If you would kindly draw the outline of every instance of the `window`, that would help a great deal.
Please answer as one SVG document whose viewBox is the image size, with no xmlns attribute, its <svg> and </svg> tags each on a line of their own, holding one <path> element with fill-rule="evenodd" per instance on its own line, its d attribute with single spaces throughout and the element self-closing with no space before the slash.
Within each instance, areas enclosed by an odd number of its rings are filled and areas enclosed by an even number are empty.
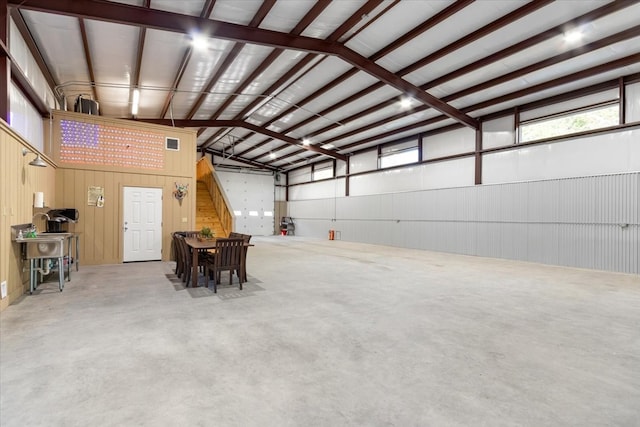
<svg viewBox="0 0 640 427">
<path fill-rule="evenodd" d="M 419 162 L 418 143 L 417 139 L 405 142 L 386 145 L 381 147 L 379 162 L 380 168 L 386 168 L 406 164 Z"/>
<path fill-rule="evenodd" d="M 619 103 L 616 101 L 606 103 L 581 109 L 527 121 L 520 124 L 520 141 L 525 142 L 548 138 L 608 127 L 619 125 Z"/>
</svg>

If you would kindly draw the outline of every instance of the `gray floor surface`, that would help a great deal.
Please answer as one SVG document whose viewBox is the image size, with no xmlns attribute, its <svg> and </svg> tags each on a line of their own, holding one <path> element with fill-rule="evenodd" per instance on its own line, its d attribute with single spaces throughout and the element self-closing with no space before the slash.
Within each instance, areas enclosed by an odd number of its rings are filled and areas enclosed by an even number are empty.
<svg viewBox="0 0 640 427">
<path fill-rule="evenodd" d="M 256 237 L 248 258 L 249 281 L 243 291 L 223 285 L 217 295 L 207 288 L 186 288 L 172 273 L 173 263 L 156 262 L 82 267 L 60 294 L 56 282 L 44 283 L 33 296 L 26 296 L 0 314 L 0 425 L 13 426 L 640 426 L 640 276 L 636 276 L 492 259 L 289 236 Z"/>
</svg>

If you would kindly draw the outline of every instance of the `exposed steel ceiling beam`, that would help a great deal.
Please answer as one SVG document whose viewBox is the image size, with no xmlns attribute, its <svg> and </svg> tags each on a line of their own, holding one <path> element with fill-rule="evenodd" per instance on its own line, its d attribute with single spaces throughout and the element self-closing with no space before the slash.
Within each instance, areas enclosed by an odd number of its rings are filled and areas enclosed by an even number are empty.
<svg viewBox="0 0 640 427">
<path fill-rule="evenodd" d="M 459 0 L 431 17 L 394 41 L 369 57 L 370 60 L 375 61 L 380 59 L 384 56 L 408 42 L 463 9 L 475 0 Z M 297 101 L 295 106 L 289 108 L 262 124 L 263 126 L 267 126 L 295 111 L 297 107 L 305 105 L 357 74 L 360 70 L 354 67 L 318 89 L 301 100 Z M 271 140 L 267 139 L 258 143 L 241 153 L 243 155 L 270 142 Z M 347 105 L 341 101 L 341 102 L 322 111 L 327 113 L 339 108 L 338 104 Z M 285 132 L 291 131 L 303 125 L 297 124 L 286 129 Z M 312 116 L 304 121 L 305 123 L 315 120 L 317 116 Z M 377 88 L 383 87 L 384 83 L 380 82 L 374 85 Z M 328 114 L 322 113 L 318 113 L 319 116 L 325 116 Z M 353 95 L 347 99 L 356 99 Z M 390 5 L 385 11 L 390 9 Z"/>
<path fill-rule="evenodd" d="M 202 94 L 197 99 L 185 118 L 192 119 L 198 111 L 208 96 L 208 92 L 215 86 L 240 53 L 246 44 L 241 42 L 236 42 L 229 53 L 226 56 L 219 67 L 206 84 Z M 251 21 L 248 26 L 252 28 L 257 28 L 275 4 L 275 0 L 265 0 Z"/>
<path fill-rule="evenodd" d="M 503 59 L 564 33 L 569 28 L 576 28 L 618 11 L 635 4 L 637 0 L 621 0 L 609 3 L 601 7 L 586 13 L 576 18 L 569 20 L 543 32 L 521 41 L 501 50 L 430 81 L 421 85 L 421 89 L 426 90 L 469 73 L 474 72 L 485 66 Z"/>
<path fill-rule="evenodd" d="M 539 70 L 573 58 L 589 52 L 621 42 L 640 35 L 640 24 L 621 32 L 581 46 L 563 53 L 556 55 L 546 59 L 483 82 L 469 87 L 455 93 L 455 97 L 451 98 L 447 97 L 449 101 L 460 98 L 469 94 L 481 91 L 485 89 L 523 76 Z"/>
<path fill-rule="evenodd" d="M 557 64 L 561 62 L 578 56 L 582 54 L 614 44 L 640 35 L 640 25 L 599 40 L 573 49 L 519 69 L 513 71 L 462 90 L 448 96 L 443 99 L 449 102 L 467 95 L 481 91 L 493 86 L 518 78 L 535 71 Z M 359 112 L 348 117 L 341 118 L 341 123 L 346 124 L 369 114 L 386 106 L 392 105 L 396 101 L 393 97 L 387 100 L 372 106 L 365 110 Z M 418 107 L 409 111 L 386 118 L 375 123 L 374 127 L 384 122 L 389 123 L 387 122 L 427 109 L 423 107 Z M 345 138 L 364 131 L 372 129 L 369 125 L 337 136 L 329 140 L 322 141 L 322 143 L 330 143 L 340 139 Z M 330 125 L 317 130 L 308 136 L 310 138 L 320 135 L 335 128 L 335 125 Z"/>
<path fill-rule="evenodd" d="M 459 0 L 428 19 L 391 43 L 369 57 L 370 61 L 376 61 L 396 49 L 438 24 L 450 17 L 475 1 L 473 0 Z M 294 112 L 299 106 L 303 106 L 314 100 L 360 72 L 360 68 L 354 67 L 339 76 L 302 99 L 296 102 L 296 106 L 292 106 L 269 120 L 262 126 L 267 126 Z M 384 83 L 380 82 L 375 84 L 376 88 L 384 87 Z M 285 130 L 292 131 L 300 125 L 295 125 Z M 316 120 L 317 115 L 307 120 L 310 121 Z M 325 110 L 340 108 L 332 106 Z M 318 113 L 322 116 L 327 114 Z"/>
<path fill-rule="evenodd" d="M 272 171 L 277 171 L 281 169 L 271 165 L 267 165 L 263 163 L 257 162 L 239 157 L 231 153 L 227 153 L 209 148 L 204 152 L 215 155 L 224 159 L 230 159 L 237 162 L 249 165 L 255 167 Z"/>
<path fill-rule="evenodd" d="M 251 28 L 236 24 L 180 14 L 105 1 L 87 0 L 7 0 L 12 6 L 22 8 L 117 23 L 144 27 L 187 34 L 196 30 L 211 37 L 274 47 L 326 54 L 336 56 L 378 79 L 454 119 L 474 129 L 480 127 L 477 121 L 398 76 L 341 44 L 309 37 L 299 36 L 258 28 Z"/>
<path fill-rule="evenodd" d="M 210 119 L 217 119 L 224 111 L 237 97 L 236 93 L 241 93 L 279 57 L 285 50 L 276 47 L 250 74 L 234 90 L 235 94 L 228 97 L 217 109 L 211 116 Z M 319 16 L 330 3 L 330 0 L 323 0 L 317 2 L 291 32 L 291 34 L 298 35 Z"/>
<path fill-rule="evenodd" d="M 210 119 L 217 119 L 225 110 L 237 97 L 236 93 L 241 93 L 260 75 L 273 64 L 276 59 L 285 51 L 279 48 L 275 48 L 244 80 L 235 90 L 235 94 L 228 97 L 217 109 L 210 117 Z M 319 16 L 322 11 L 330 4 L 330 0 L 325 0 L 317 2 L 294 28 L 290 34 L 298 35 Z M 222 128 L 200 146 L 206 148 L 219 138 L 223 131 Z M 245 111 L 249 111 L 254 107 L 252 106 L 249 108 L 245 107 L 242 112 L 236 115 L 235 119 L 242 119 Z M 255 105 L 262 101 L 262 97 L 257 97 L 255 101 Z M 203 130 L 199 129 L 199 134 Z"/>
<path fill-rule="evenodd" d="M 308 54 L 302 60 L 297 63 L 268 88 L 264 93 L 271 94 L 283 85 L 286 81 L 290 79 L 314 59 L 315 55 Z M 258 97 L 241 111 L 236 117 L 236 119 L 240 119 L 244 117 L 244 115 L 260 103 L 264 99 Z M 200 146 L 206 148 L 213 144 L 221 134 L 220 130 Z"/>
<path fill-rule="evenodd" d="M 138 119 L 135 121 L 187 128 L 200 127 L 213 127 L 236 128 L 242 128 L 250 130 L 255 133 L 259 133 L 284 142 L 290 145 L 298 146 L 310 151 L 323 154 L 341 160 L 346 160 L 346 156 L 337 152 L 310 145 L 308 146 L 302 145 L 301 141 L 283 134 L 240 120 L 201 120 L 187 119 L 183 120 L 179 119 L 175 120 L 167 119 Z"/>
<path fill-rule="evenodd" d="M 505 26 L 513 23 L 520 19 L 552 2 L 552 0 L 535 0 L 470 33 L 395 73 L 400 77 L 404 76 L 437 60 Z M 440 22 L 456 13 L 469 4 L 465 2 L 459 2 L 451 5 L 440 13 L 434 16 L 408 34 L 412 33 L 419 29 L 425 31 Z M 384 82 L 377 82 L 334 105 L 329 107 L 318 113 L 321 117 L 346 105 L 383 87 Z M 290 132 L 315 120 L 315 117 L 310 117 L 282 131 Z M 369 58 L 375 61 L 390 52 L 386 47 Z M 382 108 L 389 103 L 381 103 Z M 315 136 L 316 132 L 308 137 Z M 322 90 L 315 92 L 321 94 Z M 335 128 L 336 124 L 329 126 Z M 304 106 L 304 101 L 299 103 Z"/>
<path fill-rule="evenodd" d="M 379 6 L 382 0 L 369 0 L 357 10 L 335 30 L 329 36 L 326 40 L 333 41 L 340 40 L 345 34 L 361 21 L 363 16 L 368 16 L 375 8 Z M 271 96 L 311 61 L 317 55 L 313 54 L 307 54 L 297 63 L 292 67 L 267 89 L 261 94 L 264 96 Z M 246 114 L 252 111 L 263 99 L 258 97 L 258 98 L 245 107 L 241 112 L 236 115 L 235 119 L 244 119 Z M 205 141 L 201 146 L 206 147 L 214 143 L 221 134 L 222 129 Z M 355 36 L 361 30 L 365 28 L 376 20 L 379 15 L 371 19 L 357 31 L 352 34 L 348 39 Z M 400 0 L 397 0 L 385 8 L 382 14 L 395 5 Z M 296 35 L 299 25 L 297 25 L 292 32 Z M 264 140 L 262 144 L 267 144 Z M 266 127 L 268 125 L 262 124 Z"/>
<path fill-rule="evenodd" d="M 98 101 L 97 90 L 95 85 L 96 81 L 94 73 L 91 55 L 84 20 L 83 18 L 79 18 L 78 20 L 85 57 L 85 61 L 87 65 L 88 71 L 90 78 L 92 94 L 95 101 Z"/>
<path fill-rule="evenodd" d="M 175 90 L 177 90 L 185 71 L 193 50 L 193 46 L 188 46 L 186 49 L 177 69 L 176 75 L 171 86 L 172 90 L 167 96 L 163 105 L 161 112 L 160 117 L 165 117 L 168 111 Z M 200 14 L 200 18 L 207 18 L 210 16 L 216 0 L 207 0 Z"/>
<path fill-rule="evenodd" d="M 488 100 L 462 108 L 467 113 L 492 106 L 510 100 L 515 99 L 576 81 L 637 63 L 640 61 L 640 55 L 635 54 L 570 74 L 519 90 Z M 418 128 L 444 120 L 448 117 L 441 115 L 436 117 L 398 129 L 382 134 L 373 136 L 338 147 L 337 150 L 347 150 L 367 143 L 372 142 L 399 132 Z"/>
<path fill-rule="evenodd" d="M 584 70 L 504 95 L 463 108 L 467 113 L 501 103 L 506 99 L 515 99 L 585 78 L 607 72 L 636 63 L 640 60 L 640 55 L 630 55 L 623 58 L 609 62 Z M 350 150 L 356 147 L 380 140 L 393 135 L 437 123 L 446 119 L 445 115 L 441 115 L 379 134 L 338 147 L 337 150 Z M 583 96 L 612 87 L 617 83 L 617 79 L 586 87 L 568 94 L 561 94 L 551 98 L 546 98 L 540 101 L 536 101 L 523 105 L 523 107 L 532 108 L 547 105 L 551 102 L 559 102 L 579 96 Z M 304 151 L 298 150 L 264 163 L 267 164 L 273 163 L 289 157 L 303 153 Z M 505 110 L 487 115 L 487 118 L 505 115 Z M 385 119 L 379 123 L 372 124 L 368 129 L 378 127 L 389 119 Z M 362 127 L 361 131 L 367 130 Z M 638 72 L 635 76 L 640 76 Z"/>
</svg>

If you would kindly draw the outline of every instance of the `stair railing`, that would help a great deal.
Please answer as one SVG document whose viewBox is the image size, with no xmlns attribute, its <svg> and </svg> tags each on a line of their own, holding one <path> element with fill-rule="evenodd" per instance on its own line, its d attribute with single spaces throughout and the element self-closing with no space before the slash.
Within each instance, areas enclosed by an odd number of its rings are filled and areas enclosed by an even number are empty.
<svg viewBox="0 0 640 427">
<path fill-rule="evenodd" d="M 227 236 L 234 230 L 234 217 L 231 210 L 229 202 L 215 173 L 215 169 L 207 157 L 203 157 L 197 161 L 197 181 L 201 181 L 205 183 L 214 205 L 214 207 L 219 218 L 224 231 Z"/>
</svg>

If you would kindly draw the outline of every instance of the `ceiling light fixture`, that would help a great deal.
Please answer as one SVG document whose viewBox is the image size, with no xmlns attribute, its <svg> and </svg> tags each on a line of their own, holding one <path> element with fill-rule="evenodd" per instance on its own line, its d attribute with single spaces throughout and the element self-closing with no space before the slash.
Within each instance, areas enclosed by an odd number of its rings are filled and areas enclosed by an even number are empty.
<svg viewBox="0 0 640 427">
<path fill-rule="evenodd" d="M 269 155 L 270 160 L 271 159 L 275 159 L 276 157 L 275 153 L 271 152 Z"/>
<path fill-rule="evenodd" d="M 139 89 L 134 89 L 133 94 L 132 104 L 131 113 L 134 116 L 138 114 L 139 100 L 140 94 Z"/>
<path fill-rule="evenodd" d="M 29 161 L 29 165 L 40 167 L 46 167 L 47 165 L 42 159 L 39 153 L 36 153 L 33 151 L 23 148 L 22 153 L 24 158 L 27 154 L 31 152 L 32 153 L 37 154 L 36 158 L 30 162 Z"/>
<path fill-rule="evenodd" d="M 208 48 L 208 43 L 207 39 L 203 36 L 198 34 L 194 34 L 193 36 L 192 34 L 192 39 L 191 43 L 194 49 L 199 50 L 204 50 Z"/>
<path fill-rule="evenodd" d="M 583 36 L 582 30 L 578 29 L 573 29 L 564 33 L 564 38 L 565 42 L 570 43 L 575 43 L 581 40 Z"/>
<path fill-rule="evenodd" d="M 408 97 L 403 97 L 400 101 L 400 107 L 403 109 L 407 109 L 411 107 L 412 103 L 412 98 Z"/>
<path fill-rule="evenodd" d="M 332 144 L 328 143 L 329 144 L 325 144 L 320 147 L 327 150 L 329 150 L 334 148 L 336 147 Z"/>
<path fill-rule="evenodd" d="M 302 144 L 305 146 L 309 146 L 310 144 L 310 140 L 307 138 L 303 138 L 302 140 Z"/>
</svg>

